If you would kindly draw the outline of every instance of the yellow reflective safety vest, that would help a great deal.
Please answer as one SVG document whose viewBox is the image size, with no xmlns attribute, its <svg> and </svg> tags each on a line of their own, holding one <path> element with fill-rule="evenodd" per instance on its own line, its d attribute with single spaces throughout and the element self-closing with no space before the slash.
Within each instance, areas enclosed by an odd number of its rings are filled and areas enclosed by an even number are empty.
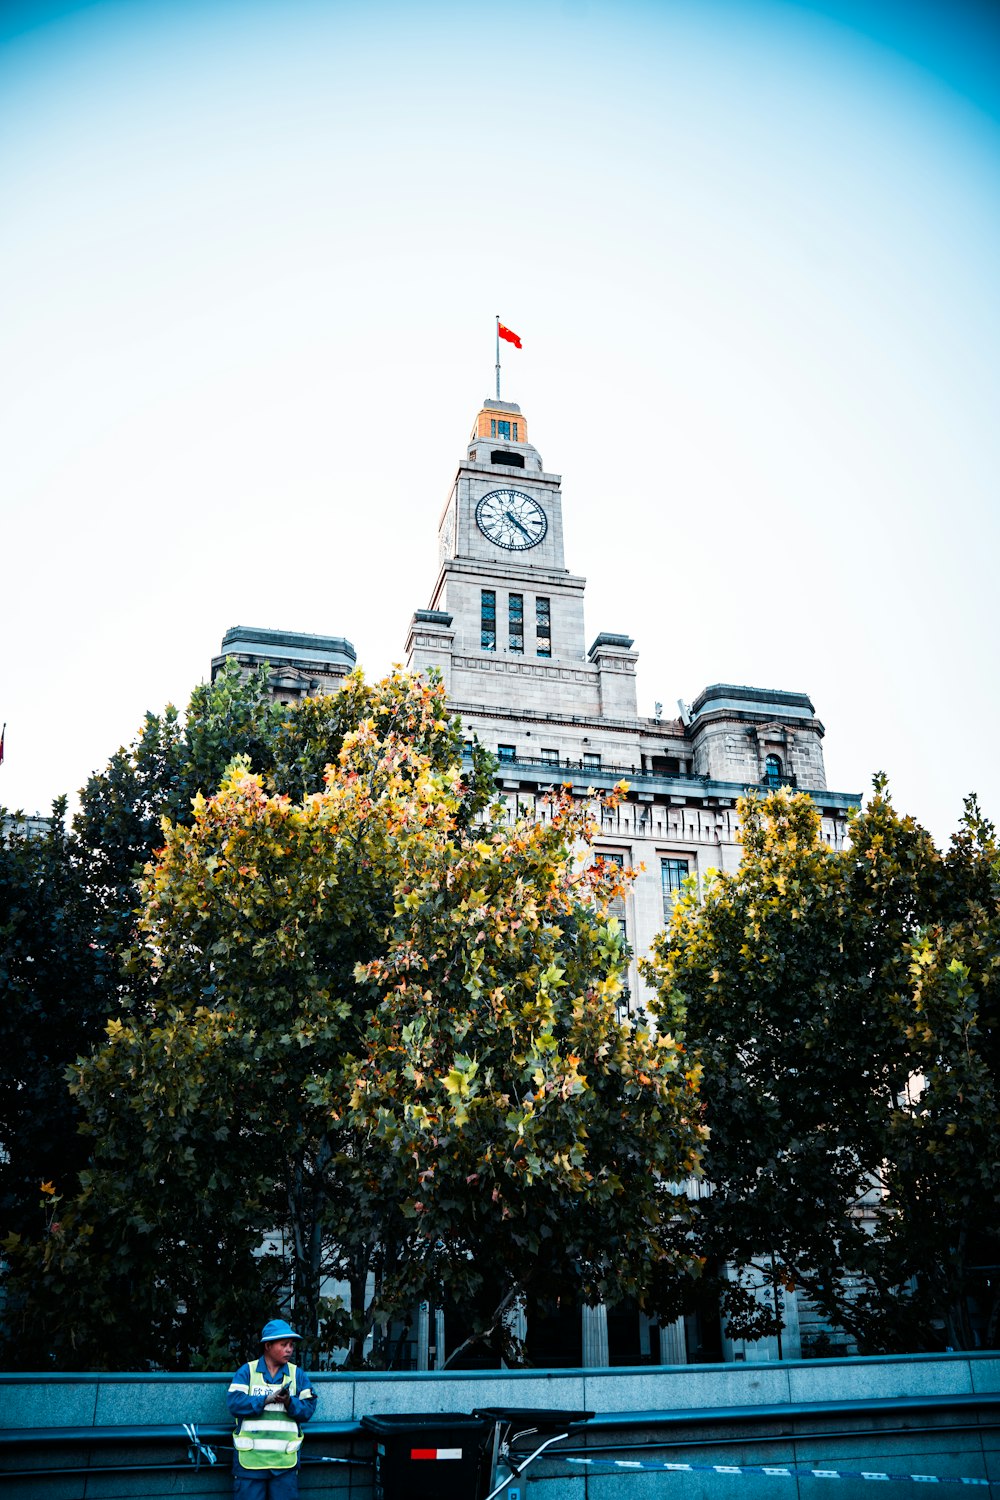
<svg viewBox="0 0 1000 1500">
<path fill-rule="evenodd" d="M 233 1441 L 241 1467 L 249 1470 L 286 1469 L 296 1465 L 303 1436 L 298 1424 L 279 1402 L 267 1402 L 260 1416 L 243 1418 L 235 1431 Z M 292 1395 L 298 1394 L 296 1365 L 289 1363 L 287 1376 L 277 1382 L 270 1381 L 266 1368 L 261 1371 L 262 1359 L 249 1362 L 249 1394 L 256 1397 L 266 1392 L 277 1393 L 283 1385 L 289 1386 Z"/>
</svg>

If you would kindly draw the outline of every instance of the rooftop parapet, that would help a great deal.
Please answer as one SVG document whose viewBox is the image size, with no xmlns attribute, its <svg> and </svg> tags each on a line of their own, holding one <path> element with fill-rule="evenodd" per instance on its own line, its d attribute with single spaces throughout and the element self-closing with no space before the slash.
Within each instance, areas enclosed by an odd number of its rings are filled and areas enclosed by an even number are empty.
<svg viewBox="0 0 1000 1500">
<path fill-rule="evenodd" d="M 762 714 L 770 718 L 782 717 L 815 718 L 815 707 L 806 693 L 724 684 L 709 685 L 698 695 L 691 707 L 692 719 L 702 714 L 729 711 L 740 713 Z"/>
<path fill-rule="evenodd" d="M 340 663 L 352 668 L 356 664 L 357 654 L 354 645 L 345 638 L 283 631 L 258 627 L 233 626 L 223 635 L 221 655 L 244 654 L 265 657 L 272 661 L 289 659 Z"/>
</svg>

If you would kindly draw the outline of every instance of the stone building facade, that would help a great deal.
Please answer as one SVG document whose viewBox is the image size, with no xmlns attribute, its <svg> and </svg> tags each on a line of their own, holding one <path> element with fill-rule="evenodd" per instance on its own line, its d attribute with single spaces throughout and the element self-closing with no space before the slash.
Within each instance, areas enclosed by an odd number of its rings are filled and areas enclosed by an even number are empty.
<svg viewBox="0 0 1000 1500">
<path fill-rule="evenodd" d="M 824 728 L 807 693 L 720 683 L 705 687 L 677 717 L 638 714 L 635 642 L 622 631 L 598 631 L 588 647 L 584 615 L 586 580 L 566 567 L 561 475 L 546 470 L 517 404 L 486 399 L 478 413 L 438 519 L 438 568 L 424 605 L 413 612 L 406 644 L 406 666 L 421 673 L 437 668 L 470 746 L 475 738 L 498 756 L 498 786 L 513 819 L 521 808 L 544 818 L 544 797 L 554 785 L 567 785 L 601 817 L 595 850 L 636 872 L 621 915 L 633 954 L 626 1004 L 634 1010 L 649 996 L 637 964 L 666 922 L 676 892 L 686 878 L 700 882 L 709 869 L 734 870 L 741 860 L 735 803 L 745 792 L 787 785 L 808 791 L 821 811 L 823 836 L 833 849 L 842 847 L 857 794 L 828 789 L 823 756 Z M 677 1363 L 709 1358 L 758 1360 L 779 1357 L 774 1340 L 748 1345 L 727 1338 L 710 1311 L 658 1329 L 636 1311 L 588 1307 L 564 1333 L 565 1363 Z M 213 663 L 213 678 L 227 656 L 236 656 L 245 671 L 270 661 L 275 690 L 284 700 L 334 690 L 355 662 L 348 640 L 233 627 Z M 419 1369 L 443 1364 L 447 1334 L 443 1313 L 421 1308 L 412 1358 Z M 799 1356 L 802 1329 L 816 1314 L 790 1293 L 785 1296 L 783 1356 Z M 615 810 L 601 808 L 593 796 L 625 779 L 629 791 Z"/>
</svg>

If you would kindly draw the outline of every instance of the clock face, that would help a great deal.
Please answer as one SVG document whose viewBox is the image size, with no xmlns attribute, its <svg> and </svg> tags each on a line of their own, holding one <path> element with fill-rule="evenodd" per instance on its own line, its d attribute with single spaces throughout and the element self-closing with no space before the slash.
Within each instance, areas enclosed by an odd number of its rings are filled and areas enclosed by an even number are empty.
<svg viewBox="0 0 1000 1500">
<path fill-rule="evenodd" d="M 476 508 L 476 522 L 483 534 L 494 543 L 508 550 L 527 550 L 542 541 L 547 531 L 547 518 L 541 506 L 526 493 L 505 488 L 492 491 L 482 497 Z"/>
</svg>

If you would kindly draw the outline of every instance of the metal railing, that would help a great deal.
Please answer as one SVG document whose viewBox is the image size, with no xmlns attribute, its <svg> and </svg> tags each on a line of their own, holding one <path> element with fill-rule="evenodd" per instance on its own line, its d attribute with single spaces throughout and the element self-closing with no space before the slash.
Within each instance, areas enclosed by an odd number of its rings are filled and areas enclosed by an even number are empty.
<svg viewBox="0 0 1000 1500">
<path fill-rule="evenodd" d="M 510 756 L 499 755 L 498 759 L 500 768 L 510 766 L 518 768 L 541 769 L 557 774 L 560 770 L 577 771 L 591 771 L 619 776 L 636 776 L 659 777 L 663 774 L 635 765 L 622 765 L 601 761 L 595 764 L 588 764 L 580 757 L 534 757 L 522 755 Z M 677 779 L 672 772 L 669 779 Z"/>
<path fill-rule="evenodd" d="M 523 754 L 509 755 L 499 754 L 497 770 L 499 775 L 507 771 L 546 772 L 556 781 L 562 779 L 561 772 L 575 773 L 573 779 L 579 780 L 582 775 L 638 780 L 644 783 L 684 783 L 689 795 L 697 795 L 711 782 L 734 798 L 739 795 L 773 791 L 783 788 L 798 789 L 798 777 L 791 773 L 783 773 L 779 776 L 765 776 L 754 782 L 719 782 L 711 775 L 679 770 L 665 771 L 642 765 L 614 763 L 601 760 L 596 763 L 588 763 L 581 756 L 537 757 Z M 820 790 L 812 793 L 821 801 L 830 794 Z M 471 758 L 466 750 L 465 759 Z"/>
</svg>

